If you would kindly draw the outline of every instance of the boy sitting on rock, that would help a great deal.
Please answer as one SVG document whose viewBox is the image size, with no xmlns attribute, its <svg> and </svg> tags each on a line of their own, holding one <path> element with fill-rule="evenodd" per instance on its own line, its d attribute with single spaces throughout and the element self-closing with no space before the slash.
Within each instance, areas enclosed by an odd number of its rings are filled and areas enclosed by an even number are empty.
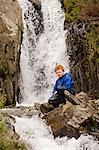
<svg viewBox="0 0 99 150">
<path fill-rule="evenodd" d="M 55 86 L 54 84 L 53 94 L 48 101 L 48 103 L 54 105 L 52 106 L 57 107 L 60 106 L 58 105 L 62 103 L 66 104 L 65 93 L 64 95 L 64 90 L 66 90 L 72 94 L 75 95 L 75 91 L 73 78 L 72 77 L 70 73 L 65 73 L 64 71 L 64 67 L 61 65 L 57 65 L 54 69 L 55 72 L 58 78 L 56 81 Z"/>
<path fill-rule="evenodd" d="M 70 93 L 73 95 L 75 95 L 75 91 L 73 78 L 72 77 L 70 73 L 65 73 L 64 71 L 64 67 L 61 65 L 57 65 L 54 69 L 55 72 L 58 78 L 56 81 L 55 85 L 54 86 L 52 96 L 49 98 L 48 103 L 42 104 L 41 104 L 40 108 L 41 112 L 48 112 L 52 110 L 57 107 L 59 107 L 59 105 L 63 103 L 64 104 L 66 104 L 66 94 L 65 96 L 64 91 L 67 91 L 67 96 L 69 92 Z M 36 103 L 35 105 L 36 109 L 38 106 Z"/>
</svg>

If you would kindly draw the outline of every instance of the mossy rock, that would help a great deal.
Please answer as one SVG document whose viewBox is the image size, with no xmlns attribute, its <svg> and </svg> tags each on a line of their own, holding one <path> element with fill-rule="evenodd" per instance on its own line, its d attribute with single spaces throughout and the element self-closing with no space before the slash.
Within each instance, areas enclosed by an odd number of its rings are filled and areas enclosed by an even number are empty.
<svg viewBox="0 0 99 150">
<path fill-rule="evenodd" d="M 28 149 L 26 144 L 22 143 L 17 139 L 19 139 L 19 135 L 15 132 L 13 125 L 11 125 L 10 121 L 9 116 L 8 116 L 5 114 L 0 113 L 0 150 L 26 150 Z"/>
</svg>

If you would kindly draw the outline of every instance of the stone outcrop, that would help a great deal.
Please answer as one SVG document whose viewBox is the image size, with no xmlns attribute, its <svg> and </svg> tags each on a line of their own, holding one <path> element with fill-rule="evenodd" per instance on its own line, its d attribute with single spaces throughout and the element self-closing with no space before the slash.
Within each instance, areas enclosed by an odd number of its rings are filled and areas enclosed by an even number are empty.
<svg viewBox="0 0 99 150">
<path fill-rule="evenodd" d="M 65 136 L 78 138 L 81 134 L 89 133 L 87 134 L 93 135 L 99 139 L 99 100 L 93 100 L 86 94 L 87 93 L 81 92 L 75 96 L 77 97 L 75 98 L 79 99 L 80 103 L 79 105 L 75 105 L 71 104 L 68 100 L 66 105 L 60 105 L 60 107 L 54 109 L 46 113 L 44 113 L 43 119 L 45 119 L 48 126 L 50 126 L 55 137 L 60 136 L 60 137 Z"/>
<path fill-rule="evenodd" d="M 4 103 L 4 105 L 9 105 L 15 102 L 15 98 L 17 87 L 17 82 L 19 66 L 19 53 L 21 41 L 22 25 L 22 21 L 21 10 L 17 0 L 1 0 L 0 3 L 0 103 Z"/>
<path fill-rule="evenodd" d="M 0 149 L 4 150 L 5 149 L 9 150 L 14 149 L 12 150 L 17 149 L 24 150 L 22 149 L 27 150 L 28 148 L 28 146 L 23 143 L 22 144 L 22 140 L 20 143 L 19 137 L 20 137 L 15 131 L 15 127 L 12 125 L 15 121 L 15 119 L 5 113 L 0 112 Z"/>
<path fill-rule="evenodd" d="M 23 117 L 21 118 L 26 117 L 31 117 L 35 115 L 40 115 L 40 112 L 36 110 L 34 106 L 28 107 L 23 107 L 25 106 L 22 107 L 21 105 L 20 107 L 12 108 L 6 108 L 0 109 L 0 113 L 2 113 L 6 115 L 6 114 L 11 117 L 12 116 L 14 116 Z"/>
<path fill-rule="evenodd" d="M 68 35 L 66 36 L 67 40 L 66 41 L 68 54 L 70 57 L 70 65 L 71 71 L 73 74 L 73 75 L 75 82 L 77 92 L 84 91 L 91 95 L 92 97 L 99 98 L 99 52 L 99 2 L 98 0 L 92 1 L 94 0 L 87 1 L 83 1 L 81 2 L 80 0 L 74 1 L 70 0 L 68 1 L 64 0 L 60 0 L 62 4 L 62 8 L 64 9 L 65 17 L 65 19 L 64 28 L 68 30 Z"/>
<path fill-rule="evenodd" d="M 99 32 L 99 25 L 98 20 L 94 21 L 90 21 L 81 19 L 75 19 L 75 20 L 71 22 L 65 21 L 65 29 L 68 29 L 68 33 L 66 42 L 67 46 L 67 50 L 68 54 L 70 57 L 70 65 L 71 71 L 73 75 L 77 92 L 83 91 L 88 93 L 91 96 L 97 98 L 99 98 L 99 36 L 98 38 Z"/>
<path fill-rule="evenodd" d="M 34 3 L 38 6 L 42 5 L 41 4 L 41 0 L 28 0 L 33 3 Z"/>
</svg>

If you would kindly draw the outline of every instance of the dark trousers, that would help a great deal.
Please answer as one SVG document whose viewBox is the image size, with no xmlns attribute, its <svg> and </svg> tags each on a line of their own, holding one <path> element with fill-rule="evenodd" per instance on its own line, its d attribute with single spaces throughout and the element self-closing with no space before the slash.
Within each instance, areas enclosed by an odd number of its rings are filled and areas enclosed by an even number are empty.
<svg viewBox="0 0 99 150">
<path fill-rule="evenodd" d="M 66 104 L 66 99 L 63 88 L 62 90 L 58 90 L 56 94 L 52 95 L 48 101 L 48 103 L 53 105 L 55 107 L 59 107 L 59 105 L 63 103 Z M 75 91 L 69 91 L 68 89 L 68 93 L 69 92 L 74 95 L 75 95 Z"/>
<path fill-rule="evenodd" d="M 62 103 L 66 104 L 65 96 L 63 91 L 59 90 L 61 91 L 57 91 L 57 93 L 51 96 L 49 100 L 48 99 L 48 103 L 53 105 L 55 107 L 59 107 L 59 104 L 63 104 Z"/>
</svg>

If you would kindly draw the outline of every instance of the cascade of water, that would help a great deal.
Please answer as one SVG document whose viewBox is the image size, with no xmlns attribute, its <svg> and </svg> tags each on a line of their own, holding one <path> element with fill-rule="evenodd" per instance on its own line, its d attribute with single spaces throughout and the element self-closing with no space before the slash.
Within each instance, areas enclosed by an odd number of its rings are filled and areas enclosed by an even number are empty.
<svg viewBox="0 0 99 150">
<path fill-rule="evenodd" d="M 40 118 L 36 116 L 33 116 L 35 117 L 28 119 L 30 118 L 20 118 L 16 117 L 16 121 L 15 125 L 16 127 L 16 131 L 21 135 L 21 139 L 23 139 L 28 142 L 31 146 L 33 150 L 99 150 L 99 146 L 98 141 L 94 140 L 95 139 L 91 136 L 89 135 L 83 136 L 85 135 L 81 135 L 79 139 L 77 140 L 74 138 L 69 139 L 66 137 L 58 138 L 54 139 L 53 135 L 52 135 L 50 130 Z"/>
<path fill-rule="evenodd" d="M 60 2 L 57 0 L 41 0 L 41 9 L 43 16 L 43 18 L 44 30 L 42 34 L 40 34 L 36 35 L 35 30 L 37 27 L 39 32 L 41 33 L 41 29 L 39 26 L 40 22 L 39 21 L 39 15 L 37 11 L 33 6 L 28 0 L 21 0 L 23 1 L 18 0 L 22 8 L 23 14 L 23 20 L 25 29 L 24 32 L 23 36 L 23 40 L 21 48 L 20 69 L 21 67 L 20 79 L 20 83 L 19 81 L 20 86 L 20 90 L 21 94 L 20 99 L 22 99 L 23 103 L 27 103 L 42 102 L 47 101 L 47 100 L 51 93 L 53 84 L 55 81 L 55 76 L 53 72 L 53 70 L 56 64 L 61 64 L 65 66 L 66 71 L 69 71 L 69 67 L 68 58 L 66 50 L 66 46 L 65 39 L 66 31 L 64 31 L 64 14 L 62 11 Z"/>
</svg>

